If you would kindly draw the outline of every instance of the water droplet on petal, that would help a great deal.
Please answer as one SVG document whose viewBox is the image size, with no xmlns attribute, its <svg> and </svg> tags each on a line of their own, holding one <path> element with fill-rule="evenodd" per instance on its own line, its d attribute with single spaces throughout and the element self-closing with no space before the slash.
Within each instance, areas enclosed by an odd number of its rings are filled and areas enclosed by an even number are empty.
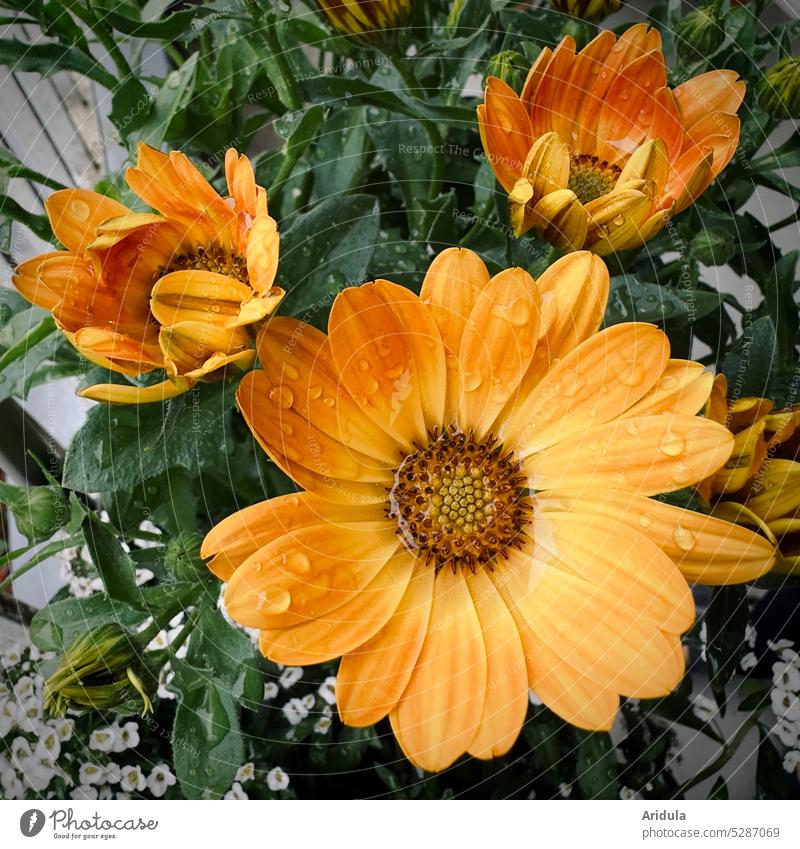
<svg viewBox="0 0 800 849">
<path fill-rule="evenodd" d="M 319 399 L 322 393 L 322 387 L 318 384 L 313 384 L 309 386 L 308 392 L 310 400 L 315 400 Z"/>
<path fill-rule="evenodd" d="M 279 385 L 271 388 L 269 392 L 269 399 L 278 407 L 282 409 L 287 409 L 291 407 L 294 399 L 292 391 L 286 385 Z"/>
<path fill-rule="evenodd" d="M 685 440 L 683 436 L 669 431 L 664 437 L 660 444 L 660 450 L 666 455 L 672 457 L 678 456 L 685 450 Z"/>
<path fill-rule="evenodd" d="M 305 553 L 298 551 L 294 551 L 288 555 L 286 565 L 289 570 L 297 574 L 306 574 L 311 568 L 311 561 Z"/>
<path fill-rule="evenodd" d="M 270 613 L 281 613 L 287 610 L 291 600 L 289 592 L 284 587 L 276 586 L 270 586 L 258 593 L 256 603 L 256 608 L 259 612 Z"/>
<path fill-rule="evenodd" d="M 469 392 L 477 390 L 480 386 L 482 382 L 482 375 L 476 371 L 464 372 L 464 389 Z"/>
<path fill-rule="evenodd" d="M 617 227 L 622 226 L 625 222 L 625 215 L 619 214 L 612 219 L 612 223 Z"/>
<path fill-rule="evenodd" d="M 569 398 L 574 397 L 581 387 L 583 381 L 576 375 L 568 375 L 562 382 L 559 387 L 560 393 L 565 397 Z"/>
<path fill-rule="evenodd" d="M 374 394 L 379 389 L 379 383 L 374 377 L 370 377 L 365 380 L 364 385 L 365 391 L 369 394 Z"/>
<path fill-rule="evenodd" d="M 71 217 L 78 221 L 85 221 L 89 218 L 90 212 L 89 206 L 84 200 L 76 199 L 69 204 L 69 213 Z"/>
<path fill-rule="evenodd" d="M 618 374 L 618 377 L 621 383 L 626 386 L 635 386 L 641 383 L 645 378 L 645 371 L 641 364 L 634 362 L 626 362 Z"/>
<path fill-rule="evenodd" d="M 696 534 L 690 530 L 678 524 L 673 533 L 673 538 L 677 547 L 686 552 L 690 551 L 694 546 L 696 542 Z"/>
<path fill-rule="evenodd" d="M 358 366 L 361 371 L 365 372 L 370 370 L 370 363 L 367 359 L 363 358 L 358 361 Z"/>
<path fill-rule="evenodd" d="M 299 377 L 299 373 L 298 369 L 294 366 L 288 363 L 284 363 L 284 375 L 291 380 L 297 380 Z"/>
<path fill-rule="evenodd" d="M 652 519 L 649 515 L 643 514 L 639 514 L 639 523 L 642 528 L 648 528 L 652 523 Z"/>
</svg>

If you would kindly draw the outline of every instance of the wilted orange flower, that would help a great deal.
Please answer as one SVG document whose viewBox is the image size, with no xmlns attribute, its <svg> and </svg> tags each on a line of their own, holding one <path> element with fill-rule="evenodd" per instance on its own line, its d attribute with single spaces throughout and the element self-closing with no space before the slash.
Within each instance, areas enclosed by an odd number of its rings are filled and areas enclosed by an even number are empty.
<svg viewBox="0 0 800 849">
<path fill-rule="evenodd" d="M 317 4 L 333 27 L 343 34 L 361 36 L 384 30 L 391 30 L 402 24 L 409 16 L 413 7 L 413 0 L 317 0 Z"/>
<path fill-rule="evenodd" d="M 734 435 L 734 447 L 731 457 L 721 469 L 698 486 L 698 491 L 713 505 L 713 515 L 760 530 L 777 548 L 778 554 L 775 570 L 781 572 L 800 572 L 800 404 L 776 411 L 769 399 L 750 397 L 729 400 L 726 377 L 720 374 L 715 377 L 713 388 L 705 409 L 706 417 L 727 426 Z"/>
<path fill-rule="evenodd" d="M 113 199 L 80 188 L 54 192 L 45 207 L 54 233 L 67 249 L 37 256 L 17 267 L 13 282 L 24 298 L 50 311 L 63 332 L 88 360 L 126 375 L 140 375 L 163 367 L 168 380 L 148 387 L 103 383 L 81 391 L 82 396 L 111 402 L 136 403 L 160 400 L 182 394 L 197 380 L 217 378 L 228 364 L 247 370 L 254 360 L 253 330 L 279 303 L 284 291 L 273 286 L 277 265 L 279 241 L 275 222 L 267 212 L 266 190 L 256 185 L 250 161 L 232 149 L 227 152 L 225 166 L 230 198 L 221 197 L 184 154 L 174 151 L 167 155 L 141 144 L 137 166 L 127 171 L 128 186 L 158 213 L 135 212 Z"/>
<path fill-rule="evenodd" d="M 561 250 L 587 248 L 601 255 L 641 245 L 663 227 L 668 218 L 691 205 L 730 161 L 738 144 L 740 124 L 736 115 L 746 87 L 734 71 L 713 71 L 689 80 L 672 91 L 668 86 L 659 32 L 638 23 L 618 38 L 605 30 L 580 52 L 569 35 L 553 50 L 545 47 L 530 71 L 520 96 L 498 79 L 488 79 L 485 103 L 477 108 L 483 145 L 497 178 L 509 195 L 512 224 L 518 236 L 534 227 Z"/>
<path fill-rule="evenodd" d="M 246 374 L 238 391 L 239 406 L 262 448 L 306 491 L 277 497 L 239 511 L 213 528 L 201 548 L 212 572 L 227 582 L 226 609 L 240 623 L 260 629 L 263 654 L 283 664 L 307 665 L 342 657 L 337 678 L 337 706 L 345 724 L 365 727 L 388 715 L 400 745 L 414 764 L 440 771 L 465 752 L 486 759 L 509 751 L 526 716 L 529 686 L 556 714 L 584 729 L 609 729 L 621 695 L 650 698 L 671 692 L 685 671 L 680 635 L 694 622 L 695 609 L 687 580 L 719 584 L 751 580 L 771 566 L 772 546 L 745 528 L 648 498 L 701 480 L 727 460 L 734 440 L 725 427 L 696 416 L 709 394 L 711 378 L 698 363 L 670 359 L 668 337 L 651 324 L 623 324 L 598 332 L 608 294 L 608 273 L 603 261 L 587 252 L 573 253 L 554 264 L 536 281 L 518 267 L 491 277 L 477 254 L 451 248 L 432 261 L 419 296 L 386 280 L 344 290 L 332 305 L 328 336 L 293 318 L 275 317 L 257 342 L 263 369 Z"/>
</svg>

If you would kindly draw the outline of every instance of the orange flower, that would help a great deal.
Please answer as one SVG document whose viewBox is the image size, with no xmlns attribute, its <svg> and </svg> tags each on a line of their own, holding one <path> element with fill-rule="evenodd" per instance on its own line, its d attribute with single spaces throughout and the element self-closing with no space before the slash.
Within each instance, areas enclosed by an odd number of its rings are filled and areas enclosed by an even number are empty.
<svg viewBox="0 0 800 849">
<path fill-rule="evenodd" d="M 701 483 L 696 489 L 713 505 L 713 515 L 760 530 L 777 549 L 776 572 L 800 573 L 800 404 L 774 412 L 772 402 L 764 398 L 750 397 L 729 400 L 725 375 L 717 375 L 705 412 L 706 417 L 727 426 L 734 435 L 734 450 L 728 461 L 718 472 Z"/>
<path fill-rule="evenodd" d="M 278 236 L 275 222 L 267 213 L 266 190 L 256 185 L 250 161 L 230 148 L 225 163 L 230 198 L 221 198 L 184 154 L 176 152 L 166 155 L 140 144 L 137 167 L 127 170 L 127 180 L 133 192 L 161 214 L 133 211 L 108 197 L 81 189 L 60 190 L 49 197 L 45 205 L 54 234 L 69 250 L 42 254 L 19 265 L 12 281 L 22 295 L 33 303 L 51 311 L 64 334 L 88 360 L 131 377 L 164 367 L 168 379 L 153 386 L 99 384 L 79 393 L 97 400 L 126 403 L 162 400 L 183 393 L 197 380 L 215 379 L 228 364 L 247 370 L 254 360 L 253 330 L 279 303 L 284 291 L 272 286 L 278 262 Z"/>
<path fill-rule="evenodd" d="M 603 31 L 579 53 L 569 35 L 553 50 L 545 47 L 529 73 L 520 97 L 499 79 L 489 78 L 484 105 L 477 107 L 483 146 L 498 180 L 509 194 L 511 219 L 517 236 L 534 228 L 561 250 L 587 248 L 601 255 L 639 246 L 659 231 L 670 217 L 691 205 L 730 161 L 738 144 L 740 124 L 736 115 L 746 87 L 734 71 L 712 71 L 669 89 L 659 33 L 638 23 L 617 39 L 610 31 Z"/>
<path fill-rule="evenodd" d="M 680 635 L 694 622 L 695 608 L 687 580 L 719 584 L 755 579 L 772 565 L 772 546 L 745 528 L 648 498 L 701 480 L 727 460 L 734 440 L 723 426 L 696 416 L 708 396 L 712 377 L 697 363 L 670 359 L 667 336 L 651 324 L 623 324 L 598 332 L 610 287 L 605 263 L 588 252 L 573 253 L 551 266 L 536 282 L 518 267 L 491 277 L 477 254 L 451 248 L 432 261 L 419 296 L 386 280 L 347 289 L 333 302 L 328 336 L 292 318 L 277 317 L 257 341 L 263 369 L 246 374 L 238 391 L 239 406 L 262 448 L 304 489 L 239 510 L 212 529 L 201 548 L 212 572 L 227 583 L 226 609 L 239 623 L 261 629 L 260 649 L 275 662 L 303 666 L 342 657 L 337 679 L 338 710 L 348 725 L 367 726 L 388 715 L 398 740 L 410 760 L 428 770 L 443 769 L 465 752 L 486 759 L 509 751 L 525 718 L 530 686 L 555 713 L 583 729 L 609 729 L 621 695 L 652 698 L 672 691 L 685 671 Z"/>
</svg>

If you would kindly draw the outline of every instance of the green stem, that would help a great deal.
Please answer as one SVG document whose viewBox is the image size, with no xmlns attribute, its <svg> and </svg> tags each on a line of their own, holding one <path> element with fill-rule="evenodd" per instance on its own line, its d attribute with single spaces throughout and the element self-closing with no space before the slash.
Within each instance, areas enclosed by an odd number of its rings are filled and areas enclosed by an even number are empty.
<svg viewBox="0 0 800 849">
<path fill-rule="evenodd" d="M 746 719 L 729 742 L 724 745 L 719 755 L 706 767 L 679 787 L 674 797 L 682 796 L 690 789 L 718 772 L 730 759 L 735 753 L 747 734 L 758 721 L 760 712 L 755 711 Z"/>
<path fill-rule="evenodd" d="M 8 587 L 18 578 L 30 571 L 41 562 L 59 551 L 79 545 L 82 539 L 81 535 L 64 540 L 60 540 L 42 549 L 38 552 L 27 562 L 12 572 L 4 579 L 0 583 L 0 593 Z"/>
<path fill-rule="evenodd" d="M 277 35 L 274 15 L 265 13 L 266 4 L 258 0 L 248 0 L 248 6 L 257 32 L 261 34 L 270 58 L 274 64 L 280 76 L 279 97 L 290 110 L 295 110 L 302 107 L 302 100 L 297 86 L 297 82 L 286 57 Z"/>
<path fill-rule="evenodd" d="M 18 557 L 23 555 L 32 549 L 36 545 L 33 543 L 10 552 L 8 552 L 0 558 L 0 567 L 4 566 Z"/>
<path fill-rule="evenodd" d="M 52 317 L 47 316 L 23 339 L 19 342 L 6 350 L 0 358 L 0 372 L 2 372 L 7 366 L 26 354 L 29 349 L 52 334 L 56 329 L 56 325 Z"/>
<path fill-rule="evenodd" d="M 132 70 L 127 60 L 109 31 L 104 26 L 93 9 L 82 7 L 78 4 L 70 3 L 68 7 L 73 14 L 86 24 L 110 56 L 122 78 L 127 78 L 133 76 Z"/>
<path fill-rule="evenodd" d="M 170 653 L 174 655 L 181 646 L 186 640 L 195 626 L 199 617 L 199 608 L 197 606 L 188 616 L 180 632 L 174 640 L 169 644 Z"/>
</svg>

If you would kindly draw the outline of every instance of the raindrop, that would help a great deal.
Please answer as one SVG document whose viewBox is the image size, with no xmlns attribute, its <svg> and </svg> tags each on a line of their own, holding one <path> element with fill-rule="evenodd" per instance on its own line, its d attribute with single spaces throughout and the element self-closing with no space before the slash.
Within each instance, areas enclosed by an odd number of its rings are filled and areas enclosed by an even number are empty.
<svg viewBox="0 0 800 849">
<path fill-rule="evenodd" d="M 311 400 L 315 400 L 319 399 L 322 393 L 322 387 L 318 384 L 312 384 L 309 388 L 308 393 Z"/>
<path fill-rule="evenodd" d="M 373 394 L 377 391 L 379 387 L 379 383 L 376 379 L 372 377 L 368 377 L 364 383 L 364 387 L 365 391 L 369 394 Z"/>
<path fill-rule="evenodd" d="M 691 551 L 696 542 L 696 536 L 694 532 L 678 524 L 673 533 L 673 538 L 677 547 L 686 552 Z"/>
<path fill-rule="evenodd" d="M 680 435 L 670 431 L 665 435 L 660 444 L 660 450 L 666 455 L 672 457 L 679 456 L 685 448 L 685 439 Z"/>
<path fill-rule="evenodd" d="M 465 372 L 464 377 L 464 389 L 469 392 L 477 390 L 482 383 L 482 375 L 478 372 L 472 371 L 470 372 Z"/>
<path fill-rule="evenodd" d="M 311 568 L 311 561 L 305 553 L 298 551 L 288 554 L 286 565 L 289 570 L 297 574 L 306 574 Z"/>
<path fill-rule="evenodd" d="M 278 407 L 282 409 L 287 409 L 291 407 L 294 399 L 292 391 L 286 385 L 279 385 L 271 388 L 269 392 L 269 399 Z"/>
<path fill-rule="evenodd" d="M 297 368 L 289 363 L 284 363 L 284 375 L 291 380 L 297 380 L 300 376 Z"/>
</svg>

